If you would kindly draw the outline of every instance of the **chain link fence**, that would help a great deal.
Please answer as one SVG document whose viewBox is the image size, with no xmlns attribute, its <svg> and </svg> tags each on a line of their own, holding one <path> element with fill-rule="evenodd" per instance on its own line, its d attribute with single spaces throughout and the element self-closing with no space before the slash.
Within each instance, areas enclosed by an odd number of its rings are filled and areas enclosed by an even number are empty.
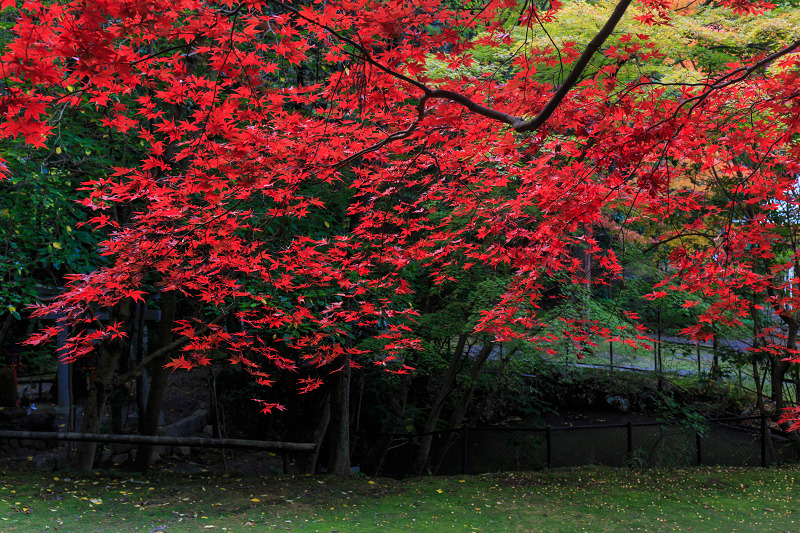
<svg viewBox="0 0 800 533">
<path fill-rule="evenodd" d="M 648 467 L 682 467 L 695 465 L 762 466 L 777 463 L 791 463 L 800 460 L 797 447 L 771 429 L 778 415 L 739 417 L 709 420 L 703 428 L 692 428 L 678 422 L 630 422 L 622 424 L 572 426 L 518 427 L 463 427 L 456 430 L 413 435 L 405 434 L 391 434 L 392 440 L 378 474 L 401 478 L 407 476 L 424 436 L 433 436 L 427 471 L 431 474 L 476 474 L 488 472 L 522 470 L 589 465 Z M 379 434 L 360 431 L 354 451 L 354 463 L 358 462 Z"/>
</svg>

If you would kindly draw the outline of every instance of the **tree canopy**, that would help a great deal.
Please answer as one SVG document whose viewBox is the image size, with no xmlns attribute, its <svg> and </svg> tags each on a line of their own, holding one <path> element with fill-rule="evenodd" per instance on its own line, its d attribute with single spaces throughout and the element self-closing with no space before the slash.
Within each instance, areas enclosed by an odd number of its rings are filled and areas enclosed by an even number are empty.
<svg viewBox="0 0 800 533">
<path fill-rule="evenodd" d="M 775 251 L 785 233 L 774 214 L 795 209 L 798 171 L 798 34 L 787 18 L 773 16 L 766 1 L 724 0 L 675 11 L 663 0 L 622 0 L 618 3 L 417 0 L 337 1 L 82 0 L 62 3 L 3 0 L 3 8 L 18 18 L 0 59 L 0 136 L 45 152 L 59 150 L 58 134 L 70 110 L 98 115 L 97 128 L 135 148 L 135 162 L 103 159 L 103 167 L 85 175 L 81 201 L 92 227 L 108 233 L 99 246 L 105 262 L 90 273 L 71 274 L 67 292 L 35 313 L 60 313 L 74 328 L 68 347 L 71 360 L 93 352 L 99 343 L 122 340 L 128 335 L 120 320 L 97 325 L 100 312 L 160 291 L 198 302 L 198 311 L 177 321 L 181 353 L 168 364 L 172 369 L 208 365 L 211 351 L 223 350 L 266 386 L 273 368 L 300 370 L 298 390 L 314 390 L 323 378 L 304 372 L 315 366 L 335 371 L 364 363 L 404 373 L 406 354 L 417 347 L 415 290 L 461 279 L 464 271 L 495 272 L 504 285 L 476 314 L 471 330 L 499 342 L 521 339 L 547 350 L 552 338 L 541 334 L 549 281 L 555 277 L 589 289 L 621 278 L 623 262 L 614 246 L 604 245 L 600 236 L 637 236 L 655 247 L 670 244 L 668 276 L 650 298 L 664 297 L 670 290 L 698 293 L 713 302 L 685 332 L 701 340 L 713 335 L 713 324 L 738 324 L 756 312 L 773 312 L 797 330 L 797 247 Z M 622 334 L 588 315 L 565 319 L 565 331 L 578 346 Z M 764 347 L 796 361 L 796 345 L 764 336 Z M 633 325 L 626 343 L 650 340 Z M 57 334 L 52 326 L 31 340 L 39 343 Z M 730 28 L 751 27 L 754 37 L 744 38 Z M 576 28 L 576 13 L 591 14 Z M 281 404 L 262 402 L 267 413 Z"/>
</svg>

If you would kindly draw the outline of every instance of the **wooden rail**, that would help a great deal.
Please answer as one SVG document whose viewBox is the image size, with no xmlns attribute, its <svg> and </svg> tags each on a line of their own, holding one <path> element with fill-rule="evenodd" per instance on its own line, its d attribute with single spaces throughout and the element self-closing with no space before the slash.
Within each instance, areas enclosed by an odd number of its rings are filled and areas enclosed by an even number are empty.
<svg viewBox="0 0 800 533">
<path fill-rule="evenodd" d="M 106 443 L 143 444 L 182 446 L 199 447 L 252 449 L 269 450 L 311 452 L 316 448 L 314 443 L 302 443 L 271 441 L 193 437 L 150 436 L 136 435 L 97 434 L 69 432 L 64 433 L 8 430 L 0 430 L 0 439 L 21 439 L 67 441 L 82 441 Z"/>
</svg>

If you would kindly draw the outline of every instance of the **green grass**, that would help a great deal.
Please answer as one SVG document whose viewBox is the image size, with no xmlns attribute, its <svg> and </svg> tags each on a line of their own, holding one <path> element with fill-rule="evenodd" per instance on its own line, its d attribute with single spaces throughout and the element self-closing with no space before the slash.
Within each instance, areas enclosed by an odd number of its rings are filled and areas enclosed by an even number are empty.
<svg viewBox="0 0 800 533">
<path fill-rule="evenodd" d="M 13 473 L 0 475 L 0 532 L 58 531 L 63 532 L 295 531 L 300 532 L 491 531 L 550 532 L 598 531 L 722 531 L 729 532 L 800 531 L 800 468 L 757 469 L 707 468 L 644 471 L 587 467 L 531 473 L 512 473 L 457 477 L 428 477 L 405 480 L 303 476 L 254 477 L 220 476 L 209 477 L 162 474 L 145 479 L 132 474 L 75 478 Z"/>
</svg>

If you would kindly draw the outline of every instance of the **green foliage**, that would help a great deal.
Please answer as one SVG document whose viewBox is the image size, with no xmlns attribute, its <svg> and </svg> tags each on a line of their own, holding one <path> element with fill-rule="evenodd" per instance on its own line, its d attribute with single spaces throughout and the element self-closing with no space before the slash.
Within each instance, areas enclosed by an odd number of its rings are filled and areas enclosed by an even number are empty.
<svg viewBox="0 0 800 533">
<path fill-rule="evenodd" d="M 23 175 L 23 161 L 19 161 L 10 179 L 0 183 L 0 301 L 0 305 L 4 309 L 14 308 L 16 317 L 20 309 L 35 302 L 41 294 L 43 287 L 55 287 L 63 283 L 63 273 L 88 272 L 94 268 L 98 260 L 93 251 L 97 243 L 97 235 L 80 227 L 87 217 L 75 203 L 75 180 L 61 170 L 49 171 L 45 168 Z"/>
<path fill-rule="evenodd" d="M 644 77 L 664 83 L 690 83 L 704 81 L 707 75 L 717 72 L 729 63 L 742 60 L 764 52 L 775 51 L 794 42 L 800 35 L 800 11 L 788 6 L 756 16 L 739 16 L 729 9 L 706 4 L 684 12 L 675 18 L 672 24 L 654 27 L 646 26 L 633 18 L 641 12 L 633 5 L 606 44 L 606 50 L 622 46 L 621 35 L 650 34 L 649 40 L 664 57 L 645 60 L 626 61 L 617 74 L 619 80 L 630 81 Z M 590 2 L 572 0 L 564 4 L 555 21 L 530 29 L 511 27 L 517 17 L 509 17 L 507 23 L 513 38 L 513 43 L 495 46 L 477 45 L 473 52 L 474 65 L 451 71 L 445 62 L 434 60 L 430 62 L 432 75 L 453 77 L 489 75 L 501 78 L 510 77 L 513 71 L 511 65 L 514 58 L 527 53 L 541 57 L 544 53 L 552 57 L 550 65 L 538 64 L 539 81 L 558 85 L 571 67 L 560 52 L 570 42 L 580 52 L 602 26 L 617 3 L 609 0 Z M 603 65 L 616 63 L 616 59 L 598 55 L 592 59 L 591 68 L 598 69 Z M 638 56 L 649 50 L 643 46 Z"/>
<path fill-rule="evenodd" d="M 698 412 L 692 405 L 681 404 L 669 393 L 661 397 L 657 405 L 657 411 L 663 421 L 678 421 L 687 429 L 702 435 L 706 433 L 709 427 L 705 416 Z"/>
</svg>

